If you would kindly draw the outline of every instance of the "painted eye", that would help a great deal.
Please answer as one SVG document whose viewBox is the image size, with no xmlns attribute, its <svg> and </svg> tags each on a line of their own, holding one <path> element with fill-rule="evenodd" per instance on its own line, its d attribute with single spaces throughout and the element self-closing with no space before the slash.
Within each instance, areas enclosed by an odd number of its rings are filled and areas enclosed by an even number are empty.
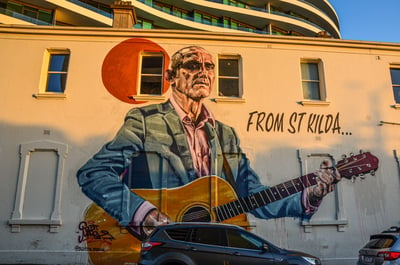
<svg viewBox="0 0 400 265">
<path fill-rule="evenodd" d="M 210 63 L 206 63 L 205 66 L 207 70 L 214 70 L 215 66 L 214 64 Z"/>
<path fill-rule="evenodd" d="M 192 71 L 199 70 L 201 66 L 201 64 L 197 62 L 189 62 L 185 63 L 182 67 L 182 68 Z"/>
</svg>

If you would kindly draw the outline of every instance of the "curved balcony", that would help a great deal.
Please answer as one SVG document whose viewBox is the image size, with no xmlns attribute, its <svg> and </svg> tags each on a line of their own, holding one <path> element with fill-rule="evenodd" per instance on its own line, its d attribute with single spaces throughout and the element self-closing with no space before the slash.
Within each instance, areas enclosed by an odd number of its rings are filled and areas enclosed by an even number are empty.
<svg viewBox="0 0 400 265">
<path fill-rule="evenodd" d="M 332 8 L 327 8 L 329 3 L 324 1 L 319 0 L 320 4 L 318 7 L 309 1 L 301 0 L 272 0 L 268 1 L 262 0 L 264 1 L 250 1 L 255 5 L 233 6 L 243 11 L 238 10 L 234 12 L 240 13 L 244 20 L 242 21 L 249 21 L 252 25 L 254 13 L 248 12 L 251 10 L 260 11 L 262 14 L 255 14 L 258 17 L 264 17 L 268 20 L 268 16 L 262 15 L 266 13 L 276 14 L 274 15 L 282 16 L 282 21 L 275 16 L 273 21 L 264 21 L 264 23 L 270 23 L 282 25 L 281 21 L 290 24 L 283 28 L 290 28 L 294 27 L 298 29 L 303 27 L 303 23 L 310 25 L 303 28 L 308 32 L 311 26 L 319 29 L 316 33 L 320 31 L 326 31 L 336 38 L 340 38 L 340 32 L 336 14 Z M 209 0 L 205 1 L 189 0 L 184 0 L 184 2 L 189 2 L 193 5 L 201 5 L 204 9 L 205 12 L 216 13 L 212 9 L 217 8 L 208 4 L 204 4 L 204 2 L 209 2 L 216 3 L 223 5 L 223 9 L 227 8 L 227 6 L 232 7 L 232 5 L 223 4 L 223 0 Z M 325 5 L 321 5 L 321 1 L 326 3 Z M 287 17 L 291 19 L 289 23 Z M 277 10 L 273 11 L 274 6 Z M 264 8 L 258 7 L 260 6 L 264 6 Z M 230 11 L 234 11 L 231 8 Z"/>
<path fill-rule="evenodd" d="M 340 38 L 339 22 L 336 12 L 327 0 L 240 0 L 236 1 L 228 0 L 130 0 L 142 25 L 138 24 L 134 27 L 147 27 L 175 29 L 183 29 L 222 32 L 227 31 L 243 31 L 264 34 L 276 34 L 308 36 L 316 36 L 319 32 L 323 31 L 335 38 Z M 92 1 L 78 0 L 31 0 L 30 3 L 47 10 L 55 17 L 51 21 L 56 24 L 65 25 L 105 27 L 113 26 L 113 19 L 111 6 L 115 0 L 96 0 Z M 0 11 L 0 20 L 13 24 L 26 23 L 41 25 L 41 21 L 35 21 L 29 18 L 25 18 L 17 14 L 11 14 Z"/>
<path fill-rule="evenodd" d="M 319 9 L 330 17 L 337 27 L 340 28 L 339 24 L 339 19 L 337 14 L 335 10 L 328 0 L 298 0 L 304 2 L 305 2 L 314 6 Z"/>
<path fill-rule="evenodd" d="M 319 0 L 319 6 L 315 5 L 308 0 L 280 0 L 280 7 L 289 10 L 293 11 L 301 15 L 306 18 L 313 23 L 318 25 L 335 37 L 340 39 L 340 34 L 339 23 L 338 18 L 335 11 L 329 4 L 329 2 Z M 325 2 L 325 6 L 320 5 Z"/>
<path fill-rule="evenodd" d="M 319 24 L 314 23 L 302 17 L 278 11 L 272 11 L 268 8 L 261 8 L 253 6 L 249 6 L 241 7 L 223 4 L 221 0 L 178 0 L 173 2 L 174 6 L 188 11 L 195 10 L 203 12 L 219 18 L 224 17 L 231 17 L 238 21 L 244 22 L 254 28 L 229 28 L 232 30 L 241 30 L 267 34 L 273 34 L 268 26 L 270 24 L 288 31 L 294 31 L 306 36 L 314 36 L 321 31 L 326 31 L 336 38 L 340 38 L 340 33 L 334 22 L 321 10 L 311 4 L 296 0 L 288 0 L 278 1 L 281 5 L 283 4 L 286 9 L 290 8 L 300 13 L 305 13 L 304 17 L 307 15 L 312 16 L 315 21 L 319 22 Z M 227 26 L 220 23 L 205 23 L 200 20 L 196 20 L 193 16 L 187 16 L 184 18 L 179 18 L 169 9 L 163 9 L 158 7 L 151 1 L 139 0 L 134 3 L 138 17 L 147 18 L 157 24 L 179 29 L 191 29 L 217 31 L 227 31 Z"/>
<path fill-rule="evenodd" d="M 162 25 L 166 28 L 178 29 L 197 30 L 201 30 L 217 32 L 224 32 L 228 31 L 237 32 L 237 29 L 226 28 L 223 24 L 218 23 L 214 24 L 210 24 L 202 23 L 198 21 L 192 16 L 186 16 L 183 18 L 178 16 L 171 11 L 161 10 L 151 3 L 149 3 L 144 0 L 137 0 L 134 4 L 137 16 L 143 18 L 147 18 L 155 23 L 155 24 Z"/>
</svg>

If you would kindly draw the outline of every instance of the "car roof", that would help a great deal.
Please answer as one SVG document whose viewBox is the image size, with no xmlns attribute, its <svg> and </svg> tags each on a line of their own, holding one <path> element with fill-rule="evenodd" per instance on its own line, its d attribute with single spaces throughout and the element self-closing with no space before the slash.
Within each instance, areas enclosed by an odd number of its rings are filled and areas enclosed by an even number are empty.
<svg viewBox="0 0 400 265">
<path fill-rule="evenodd" d="M 400 234 L 400 227 L 396 226 L 393 226 L 388 229 L 381 232 L 382 233 L 389 233 Z"/>
<path fill-rule="evenodd" d="M 381 232 L 382 233 L 372 234 L 370 237 L 370 239 L 383 237 L 387 236 L 391 236 L 400 237 L 400 227 L 394 226 L 393 226 L 388 229 Z"/>
<path fill-rule="evenodd" d="M 174 223 L 169 223 L 165 225 L 160 226 L 156 227 L 162 229 L 164 228 L 179 227 L 208 227 L 227 228 L 236 228 L 243 229 L 243 228 L 237 225 L 221 223 L 200 222 L 199 222 L 172 222 Z"/>
</svg>

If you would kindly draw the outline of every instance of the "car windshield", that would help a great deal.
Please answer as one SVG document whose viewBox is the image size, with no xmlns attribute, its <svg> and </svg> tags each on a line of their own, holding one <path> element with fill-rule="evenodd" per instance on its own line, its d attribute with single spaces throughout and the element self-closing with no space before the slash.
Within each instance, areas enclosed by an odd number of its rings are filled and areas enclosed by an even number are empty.
<svg viewBox="0 0 400 265">
<path fill-rule="evenodd" d="M 381 235 L 377 235 L 375 236 L 371 236 L 371 238 L 369 242 L 365 245 L 365 248 L 376 249 L 390 248 L 394 243 L 395 242 L 395 238 L 391 236 Z"/>
</svg>

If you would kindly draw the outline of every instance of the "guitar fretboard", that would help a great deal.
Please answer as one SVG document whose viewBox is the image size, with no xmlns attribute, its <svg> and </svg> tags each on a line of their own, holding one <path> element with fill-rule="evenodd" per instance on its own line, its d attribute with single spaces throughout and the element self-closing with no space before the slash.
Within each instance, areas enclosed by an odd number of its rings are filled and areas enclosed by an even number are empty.
<svg viewBox="0 0 400 265">
<path fill-rule="evenodd" d="M 237 200 L 218 206 L 214 208 L 217 218 L 217 222 L 221 222 L 225 220 L 253 210 L 260 207 L 302 191 L 306 188 L 313 185 L 317 184 L 316 176 L 313 172 L 309 174 L 295 179 L 293 179 L 277 185 L 252 194 L 248 196 L 240 198 Z"/>
</svg>

